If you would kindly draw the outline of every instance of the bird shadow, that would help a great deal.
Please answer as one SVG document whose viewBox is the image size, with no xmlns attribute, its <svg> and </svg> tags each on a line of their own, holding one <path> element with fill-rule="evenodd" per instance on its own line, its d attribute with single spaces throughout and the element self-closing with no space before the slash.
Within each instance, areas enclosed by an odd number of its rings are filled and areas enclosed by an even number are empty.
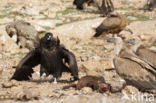
<svg viewBox="0 0 156 103">
<path fill-rule="evenodd" d="M 46 82 L 50 82 L 50 83 L 54 82 L 54 79 L 36 79 L 34 80 L 29 80 L 29 82 L 41 83 Z M 57 80 L 58 83 L 72 83 L 74 81 L 68 80 Z"/>
<path fill-rule="evenodd" d="M 67 9 L 70 9 L 79 11 L 84 13 L 97 14 L 101 14 L 101 12 L 97 10 L 93 10 L 91 9 L 90 11 L 89 7 L 87 10 L 87 8 L 82 10 L 79 10 L 73 7 L 67 7 Z"/>
</svg>

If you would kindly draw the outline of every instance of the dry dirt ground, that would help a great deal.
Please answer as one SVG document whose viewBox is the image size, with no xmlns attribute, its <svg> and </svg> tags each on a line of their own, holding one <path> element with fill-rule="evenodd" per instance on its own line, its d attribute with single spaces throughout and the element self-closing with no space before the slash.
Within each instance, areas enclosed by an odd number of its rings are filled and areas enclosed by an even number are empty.
<svg viewBox="0 0 156 103">
<path fill-rule="evenodd" d="M 150 94 L 144 94 L 149 96 L 146 99 L 142 100 L 140 96 L 144 93 L 140 93 L 136 88 L 131 86 L 127 86 L 121 93 L 113 93 L 115 94 L 107 93 L 101 94 L 88 88 L 84 88 L 83 90 L 76 90 L 73 88 L 66 90 L 60 90 L 63 86 L 67 85 L 70 78 L 70 74 L 64 73 L 60 81 L 56 84 L 52 83 L 52 78 L 44 78 L 40 79 L 39 74 L 39 67 L 34 68 L 35 72 L 33 75 L 32 80 L 19 82 L 17 81 L 9 81 L 10 76 L 11 77 L 15 70 L 12 66 L 16 66 L 20 60 L 28 51 L 27 49 L 19 49 L 15 43 L 8 36 L 5 31 L 5 26 L 14 20 L 20 19 L 28 21 L 36 27 L 39 32 L 47 31 L 51 31 L 54 35 L 59 37 L 64 45 L 75 54 L 77 59 L 79 70 L 79 76 L 81 77 L 87 74 L 94 75 L 100 75 L 104 76 L 107 82 L 121 83 L 123 80 L 116 74 L 115 70 L 109 68 L 113 68 L 112 63 L 113 53 L 113 49 L 114 45 L 110 43 L 107 43 L 105 38 L 101 38 L 97 39 L 91 37 L 95 33 L 94 29 L 103 21 L 104 17 L 100 17 L 100 15 L 95 7 L 87 7 L 87 9 L 83 11 L 76 10 L 75 6 L 72 5 L 73 0 L 1 0 L 0 7 L 0 103 L 11 103 L 15 102 L 19 103 L 23 102 L 36 103 L 143 103 L 153 100 L 150 98 Z M 155 11 L 149 12 L 144 12 L 138 9 L 142 7 L 145 3 L 145 0 L 113 0 L 115 10 L 126 15 L 130 22 L 130 25 L 126 28 L 130 28 L 133 32 L 133 35 L 126 31 L 123 31 L 119 34 L 127 39 L 134 36 L 139 36 L 147 45 L 152 44 L 152 48 L 155 49 L 156 43 L 152 43 L 155 39 L 156 35 L 156 15 Z M 138 96 L 134 100 L 130 97 L 135 94 Z M 129 98 L 121 98 L 127 94 Z M 42 32 L 39 36 L 43 36 Z M 152 103 L 156 103 L 156 97 L 154 102 Z M 111 37 L 111 34 L 107 35 Z"/>
</svg>

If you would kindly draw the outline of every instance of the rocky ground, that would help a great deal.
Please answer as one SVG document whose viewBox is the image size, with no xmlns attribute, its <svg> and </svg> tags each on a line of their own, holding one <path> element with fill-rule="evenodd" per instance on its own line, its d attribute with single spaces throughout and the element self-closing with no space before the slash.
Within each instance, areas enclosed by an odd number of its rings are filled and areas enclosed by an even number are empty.
<svg viewBox="0 0 156 103">
<path fill-rule="evenodd" d="M 70 84 L 65 80 L 70 80 L 70 75 L 66 73 L 63 74 L 61 81 L 54 85 L 51 78 L 44 78 L 40 79 L 39 74 L 39 67 L 34 68 L 35 72 L 33 75 L 32 80 L 19 82 L 14 80 L 9 82 L 9 78 L 11 77 L 15 70 L 12 66 L 16 66 L 20 60 L 28 51 L 27 49 L 19 49 L 15 42 L 8 36 L 5 30 L 5 26 L 14 20 L 22 19 L 29 22 L 36 27 L 39 33 L 41 38 L 46 30 L 52 32 L 54 36 L 58 36 L 63 44 L 76 55 L 77 60 L 79 69 L 79 76 L 81 77 L 87 74 L 90 75 L 103 75 L 108 83 L 113 82 L 114 84 L 118 83 L 122 83 L 123 80 L 116 74 L 115 70 L 112 70 L 113 66 L 112 63 L 113 53 L 113 49 L 114 45 L 110 43 L 107 43 L 105 38 L 97 38 L 99 39 L 92 38 L 95 32 L 94 30 L 102 21 L 105 17 L 100 17 L 100 15 L 95 7 L 87 7 L 87 9 L 83 11 L 79 11 L 72 4 L 73 0 L 1 0 L 0 7 L 0 102 L 5 103 L 21 102 L 50 103 L 48 102 L 55 103 L 143 103 L 151 101 L 150 94 L 144 93 L 139 92 L 136 88 L 131 86 L 127 86 L 121 93 L 106 93 L 102 94 L 95 91 L 93 91 L 89 88 L 85 88 L 81 90 L 76 90 L 72 88 L 65 90 L 60 89 L 64 86 Z M 133 35 L 126 31 L 122 31 L 119 35 L 125 38 L 125 40 L 131 37 L 136 36 L 140 37 L 144 43 L 146 43 L 148 46 L 152 44 L 152 48 L 156 48 L 156 43 L 153 43 L 155 39 L 156 35 L 156 11 L 149 12 L 145 12 L 141 10 L 137 10 L 145 5 L 145 1 L 141 0 L 113 0 L 115 10 L 126 15 L 131 24 L 126 28 L 130 28 L 133 32 Z M 147 95 L 148 97 L 143 100 L 140 99 L 140 95 Z M 138 99 L 134 100 L 131 97 L 136 94 Z M 125 94 L 130 98 L 125 98 Z M 108 37 L 112 35 L 109 33 Z M 156 98 L 154 103 L 156 102 Z"/>
</svg>

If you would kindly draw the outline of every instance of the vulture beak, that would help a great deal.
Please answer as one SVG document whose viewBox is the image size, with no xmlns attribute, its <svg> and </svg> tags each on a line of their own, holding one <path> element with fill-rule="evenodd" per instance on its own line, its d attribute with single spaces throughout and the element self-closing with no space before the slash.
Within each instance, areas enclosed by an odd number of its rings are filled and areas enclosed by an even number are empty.
<svg viewBox="0 0 156 103">
<path fill-rule="evenodd" d="M 52 36 L 48 36 L 47 39 L 48 41 L 52 40 Z"/>
<path fill-rule="evenodd" d="M 49 32 L 45 34 L 45 39 L 48 41 L 52 41 L 53 37 L 53 34 Z"/>
</svg>

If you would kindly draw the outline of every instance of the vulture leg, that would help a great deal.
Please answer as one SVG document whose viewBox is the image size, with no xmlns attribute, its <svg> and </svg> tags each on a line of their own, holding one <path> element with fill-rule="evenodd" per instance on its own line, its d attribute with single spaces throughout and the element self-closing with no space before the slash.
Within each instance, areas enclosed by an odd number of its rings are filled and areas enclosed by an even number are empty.
<svg viewBox="0 0 156 103">
<path fill-rule="evenodd" d="M 110 5 L 109 6 L 110 12 L 114 11 L 114 6 L 111 0 L 108 0 Z"/>
<path fill-rule="evenodd" d="M 106 15 L 107 10 L 105 0 L 102 1 L 102 6 L 100 7 L 99 8 L 101 12 L 103 15 L 103 16 L 107 16 Z"/>
<path fill-rule="evenodd" d="M 49 74 L 47 70 L 46 71 L 46 67 L 45 69 L 41 64 L 40 69 L 40 78 L 45 72 L 46 76 L 49 76 Z"/>
<path fill-rule="evenodd" d="M 54 78 L 54 79 L 53 83 L 56 84 L 57 84 L 57 78 Z"/>
<path fill-rule="evenodd" d="M 103 16 L 109 15 L 110 12 L 114 11 L 114 7 L 112 1 L 110 0 L 103 0 L 102 2 L 102 6 L 100 8 L 101 14 L 102 12 Z"/>
</svg>

